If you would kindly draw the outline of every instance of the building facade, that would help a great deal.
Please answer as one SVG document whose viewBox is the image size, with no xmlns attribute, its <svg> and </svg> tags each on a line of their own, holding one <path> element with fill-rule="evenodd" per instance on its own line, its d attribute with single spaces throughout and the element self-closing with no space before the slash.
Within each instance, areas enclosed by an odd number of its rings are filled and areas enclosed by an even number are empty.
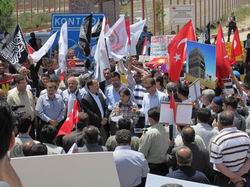
<svg viewBox="0 0 250 187">
<path fill-rule="evenodd" d="M 206 68 L 205 63 L 204 57 L 200 50 L 197 48 L 196 48 L 192 50 L 189 55 L 189 65 L 188 63 L 189 74 L 193 76 L 193 77 L 205 79 L 206 76 L 205 71 Z"/>
</svg>

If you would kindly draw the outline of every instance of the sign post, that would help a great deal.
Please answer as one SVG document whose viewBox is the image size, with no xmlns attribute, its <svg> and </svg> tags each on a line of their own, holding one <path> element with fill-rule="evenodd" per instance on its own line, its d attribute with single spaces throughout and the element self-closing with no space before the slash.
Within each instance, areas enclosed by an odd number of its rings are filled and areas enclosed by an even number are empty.
<svg viewBox="0 0 250 187">
<path fill-rule="evenodd" d="M 76 57 L 80 59 L 85 59 L 85 58 L 80 51 L 78 44 L 80 29 L 81 25 L 84 20 L 89 14 L 81 14 L 53 13 L 52 15 L 51 26 L 51 30 L 52 34 L 58 31 L 60 31 L 61 26 L 67 21 L 68 25 L 68 47 L 74 49 L 76 54 Z M 93 14 L 92 21 L 92 26 L 102 21 L 104 15 L 102 14 Z M 93 46 L 97 44 L 97 41 L 98 37 L 93 37 L 91 40 L 91 46 Z M 59 34 L 58 37 L 57 36 L 56 41 L 58 41 L 59 37 Z M 54 44 L 53 49 L 56 47 Z M 55 42 L 56 45 L 58 42 Z"/>
</svg>

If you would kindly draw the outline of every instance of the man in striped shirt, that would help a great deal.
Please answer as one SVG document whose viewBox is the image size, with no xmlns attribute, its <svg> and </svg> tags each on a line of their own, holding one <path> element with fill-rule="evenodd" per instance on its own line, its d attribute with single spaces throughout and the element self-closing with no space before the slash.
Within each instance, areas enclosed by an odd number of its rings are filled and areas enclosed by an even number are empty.
<svg viewBox="0 0 250 187">
<path fill-rule="evenodd" d="M 220 131 L 218 135 L 213 139 L 211 146 L 211 151 L 210 160 L 213 164 L 214 170 L 216 171 L 215 182 L 216 185 L 221 186 L 232 187 L 239 183 L 243 183 L 243 181 L 250 168 L 250 139 L 247 134 L 239 130 L 233 125 L 234 117 L 234 113 L 230 111 L 223 111 L 219 116 L 218 122 L 219 126 L 218 127 Z"/>
</svg>

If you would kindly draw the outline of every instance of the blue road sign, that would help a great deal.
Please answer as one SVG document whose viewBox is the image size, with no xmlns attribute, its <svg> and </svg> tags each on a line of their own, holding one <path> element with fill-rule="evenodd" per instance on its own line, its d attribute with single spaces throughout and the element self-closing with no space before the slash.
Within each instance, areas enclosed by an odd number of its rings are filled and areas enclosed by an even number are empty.
<svg viewBox="0 0 250 187">
<path fill-rule="evenodd" d="M 52 34 L 56 32 L 56 31 L 60 31 L 61 26 L 67 21 L 68 25 L 68 47 L 71 48 L 75 49 L 76 54 L 77 58 L 81 59 L 85 59 L 78 46 L 78 44 L 80 29 L 81 25 L 84 20 L 89 14 L 71 14 L 57 13 L 53 13 L 52 15 L 51 26 L 51 30 Z M 92 25 L 95 25 L 98 21 L 98 20 L 102 21 L 104 15 L 102 14 L 93 14 L 92 21 Z M 91 41 L 91 46 L 92 46 L 96 45 L 97 41 L 97 38 L 92 38 Z M 55 45 L 54 43 L 53 49 L 55 49 L 57 47 L 59 38 L 59 34 L 58 33 L 56 40 Z"/>
</svg>

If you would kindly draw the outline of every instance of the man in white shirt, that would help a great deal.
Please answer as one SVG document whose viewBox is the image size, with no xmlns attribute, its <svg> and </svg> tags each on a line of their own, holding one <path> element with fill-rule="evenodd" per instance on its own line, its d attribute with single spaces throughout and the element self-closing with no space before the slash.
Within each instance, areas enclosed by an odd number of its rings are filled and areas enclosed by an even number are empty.
<svg viewBox="0 0 250 187">
<path fill-rule="evenodd" d="M 163 99 L 167 99 L 167 97 L 164 93 L 157 90 L 156 85 L 156 81 L 152 78 L 147 78 L 144 82 L 144 87 L 147 91 L 149 93 L 145 93 L 143 99 L 142 103 L 142 107 L 140 111 L 144 114 L 145 114 L 145 124 L 146 126 L 149 125 L 148 122 L 148 113 L 149 109 L 156 107 L 160 107 L 161 102 Z"/>
<path fill-rule="evenodd" d="M 114 158 L 119 178 L 122 187 L 126 187 L 139 186 L 137 185 L 144 186 L 141 184 L 145 184 L 145 180 L 148 172 L 149 172 L 148 162 L 147 161 L 142 153 L 131 150 L 131 145 L 130 147 L 131 139 L 131 134 L 129 130 L 123 129 L 116 132 L 116 140 L 118 145 L 113 153 Z"/>
<path fill-rule="evenodd" d="M 209 109 L 205 108 L 199 108 L 197 112 L 198 121 L 199 123 L 194 126 L 192 126 L 195 132 L 195 134 L 200 136 L 203 140 L 206 146 L 207 148 L 209 144 L 212 137 L 218 134 L 218 130 L 212 127 L 209 123 L 211 115 L 211 113 Z"/>
</svg>

